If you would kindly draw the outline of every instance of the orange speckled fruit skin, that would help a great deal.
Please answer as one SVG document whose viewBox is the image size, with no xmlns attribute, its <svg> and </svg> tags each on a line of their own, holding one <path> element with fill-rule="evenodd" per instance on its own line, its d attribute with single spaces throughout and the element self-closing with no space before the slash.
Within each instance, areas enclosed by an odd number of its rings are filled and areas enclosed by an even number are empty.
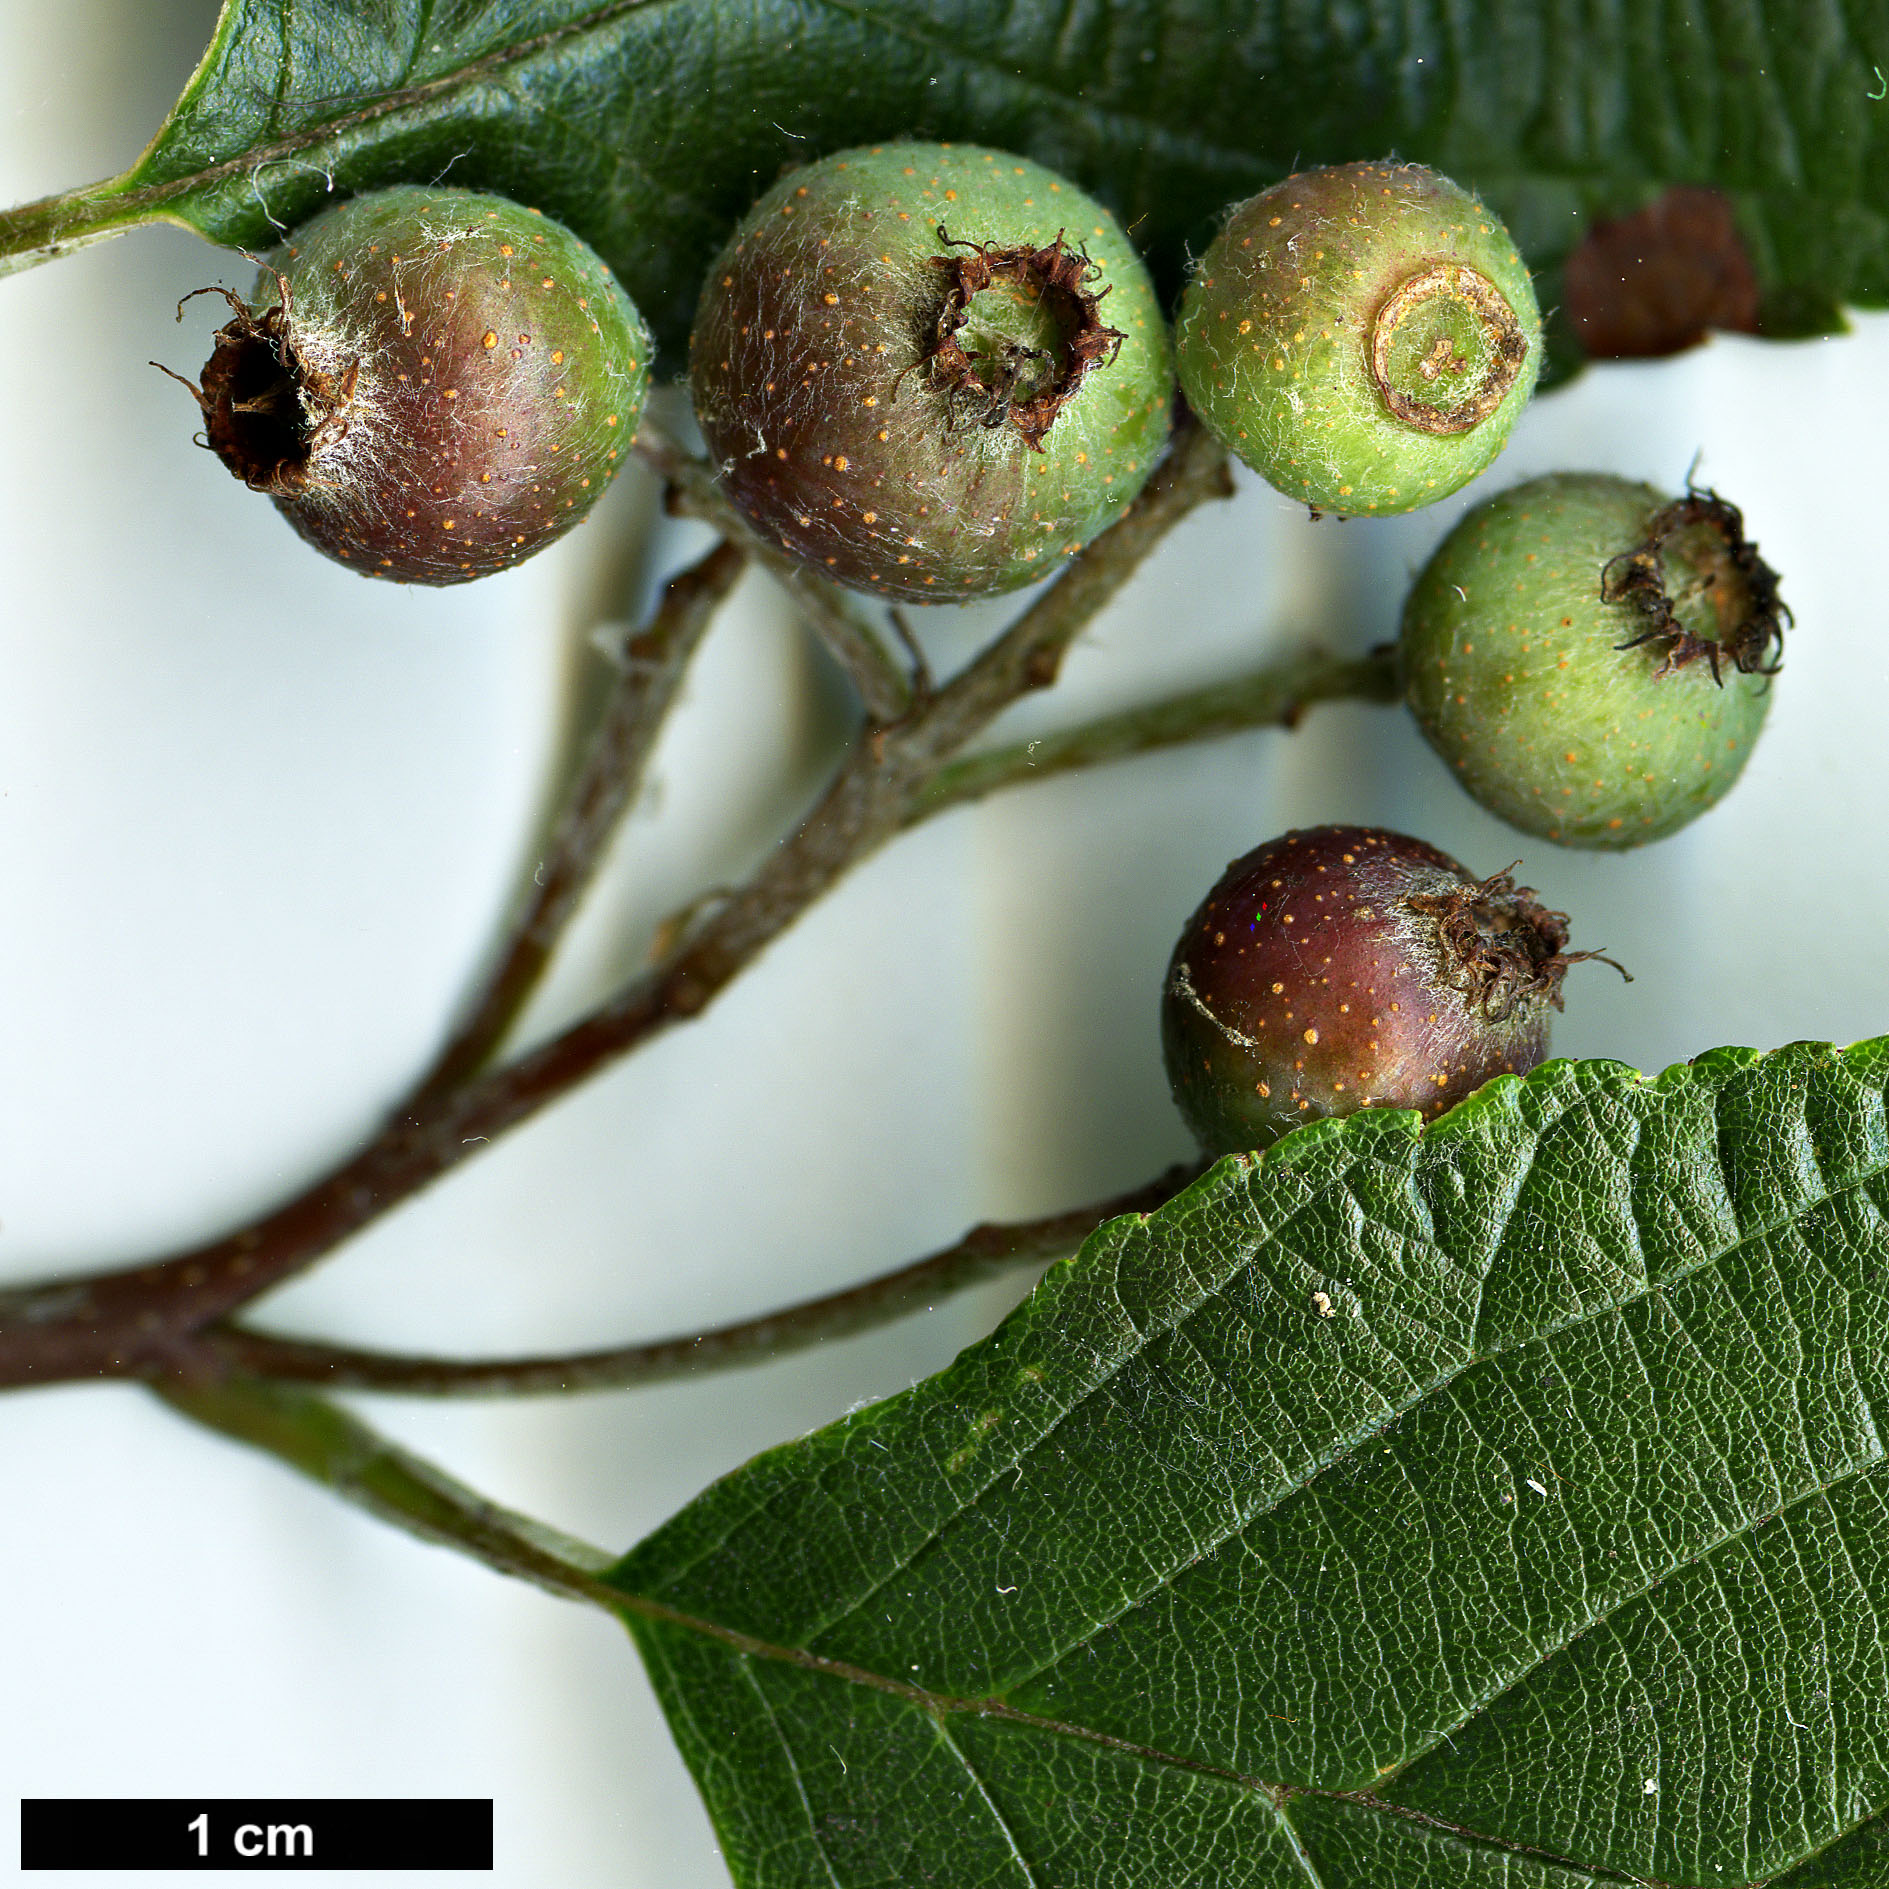
<svg viewBox="0 0 1889 1889">
<path fill-rule="evenodd" d="M 1235 208 L 1189 282 L 1175 325 L 1178 374 L 1192 408 L 1219 440 L 1283 493 L 1342 516 L 1411 512 L 1446 496 L 1483 471 L 1500 452 L 1532 392 L 1543 359 L 1540 320 L 1529 272 L 1504 226 L 1474 195 L 1420 164 L 1358 162 L 1297 173 Z M 1440 266 L 1472 269 L 1497 294 L 1526 344 L 1526 361 L 1486 416 L 1463 430 L 1438 435 L 1400 420 L 1388 405 L 1371 363 L 1374 328 L 1402 286 Z M 1467 350 L 1447 371 L 1401 363 L 1401 390 L 1444 405 L 1489 373 L 1480 323 L 1444 296 L 1419 308 L 1409 330 Z"/>
<path fill-rule="evenodd" d="M 708 273 L 691 338 L 690 381 L 697 417 L 729 496 L 764 536 L 807 567 L 869 594 L 935 604 L 995 594 L 1050 576 L 1124 510 L 1145 483 L 1167 438 L 1175 382 L 1167 329 L 1147 271 L 1112 215 L 1073 184 L 1025 158 L 975 145 L 903 143 L 843 152 L 790 174 L 757 203 Z M 1124 337 L 1115 358 L 1094 366 L 1033 451 L 1009 424 L 992 424 L 930 382 L 925 364 L 947 284 L 932 258 L 971 252 L 941 243 L 939 226 L 961 244 L 1046 245 L 1060 236 L 1095 262 L 1101 321 Z"/>
<path fill-rule="evenodd" d="M 624 463 L 647 395 L 652 346 L 640 316 L 597 253 L 565 227 L 505 198 L 463 190 L 403 187 L 369 193 L 330 208 L 297 231 L 270 260 L 289 282 L 291 335 L 303 356 L 330 374 L 360 364 L 347 427 L 312 457 L 306 490 L 275 501 L 304 539 L 362 574 L 431 585 L 456 584 L 517 564 L 565 533 L 586 513 Z M 275 275 L 265 269 L 254 295 L 259 311 L 279 300 Z"/>
<path fill-rule="evenodd" d="M 1476 883 L 1456 861 L 1420 840 L 1375 828 L 1328 826 L 1286 833 L 1234 862 L 1190 920 L 1170 961 L 1162 1008 L 1163 1047 L 1174 1100 L 1202 1146 L 1212 1154 L 1263 1148 L 1302 1124 L 1369 1106 L 1440 1113 L 1500 1074 L 1525 1073 L 1547 1054 L 1549 1001 L 1526 997 L 1500 1022 L 1484 1017 L 1448 980 L 1451 970 L 1435 920 L 1404 905 L 1411 895 L 1441 894 Z"/>
<path fill-rule="evenodd" d="M 1718 801 L 1738 779 L 1762 727 L 1771 701 L 1772 677 L 1722 665 L 1718 679 L 1703 660 L 1662 675 L 1668 648 L 1658 641 L 1624 648 L 1647 624 L 1637 605 L 1602 600 L 1601 577 L 1610 560 L 1633 549 L 1668 498 L 1657 489 L 1604 474 L 1563 473 L 1529 481 L 1472 510 L 1446 538 L 1411 588 L 1400 641 L 1409 706 L 1428 740 L 1476 800 L 1521 830 L 1569 847 L 1614 850 L 1634 847 L 1673 833 Z"/>
</svg>

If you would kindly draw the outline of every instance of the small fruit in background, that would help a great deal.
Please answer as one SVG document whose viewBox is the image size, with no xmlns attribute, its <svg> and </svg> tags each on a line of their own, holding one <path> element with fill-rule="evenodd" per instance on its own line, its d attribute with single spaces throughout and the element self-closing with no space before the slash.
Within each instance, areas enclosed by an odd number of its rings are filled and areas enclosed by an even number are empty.
<svg viewBox="0 0 1889 1889">
<path fill-rule="evenodd" d="M 1473 195 L 1426 166 L 1385 162 L 1345 164 L 1296 174 L 1237 207 L 1207 251 L 1186 290 L 1176 328 L 1177 365 L 1188 402 L 1222 443 L 1282 492 L 1319 510 L 1348 515 L 1407 513 L 1455 491 L 1495 460 L 1533 389 L 1542 359 L 1540 318 L 1529 274 L 1501 221 Z"/>
<path fill-rule="evenodd" d="M 707 275 L 691 340 L 691 384 L 698 419 L 729 495 L 760 532 L 812 569 L 873 594 L 934 603 L 998 593 L 1048 576 L 1124 510 L 1147 479 L 1168 433 L 1174 377 L 1166 328 L 1146 270 L 1111 214 L 1069 182 L 1022 158 L 972 145 L 902 143 L 845 152 L 790 174 L 756 205 Z"/>
<path fill-rule="evenodd" d="M 1787 612 L 1775 574 L 1745 538 L 1739 509 L 1712 493 L 1693 490 L 1676 499 L 1648 486 L 1604 474 L 1555 474 L 1515 487 L 1468 514 L 1441 544 L 1409 593 L 1400 644 L 1409 704 L 1426 737 L 1476 799 L 1521 830 L 1576 848 L 1634 847 L 1678 830 L 1720 799 L 1739 777 L 1767 715 Z"/>
<path fill-rule="evenodd" d="M 1432 1118 L 1500 1074 L 1522 1074 L 1543 1060 L 1566 969 L 1599 953 L 1569 952 L 1566 916 L 1543 907 L 1505 871 L 1482 880 L 1424 841 L 1375 828 L 1337 825 L 1288 832 L 1232 863 L 1186 926 L 1169 965 L 1161 1008 L 1165 1062 L 1174 1099 L 1204 1150 L 1225 1153 L 1265 1147 L 1296 1126 L 1367 1107 L 1414 1109 Z"/>
<path fill-rule="evenodd" d="M 652 345 L 639 315 L 599 256 L 568 229 L 505 198 L 464 190 L 399 186 L 336 204 L 302 227 L 268 260 L 250 302 L 225 292 L 234 312 L 193 390 L 209 444 L 238 478 L 271 497 L 298 532 L 320 550 L 364 574 L 432 585 L 455 584 L 518 564 L 577 524 L 625 462 L 648 389 Z"/>
</svg>

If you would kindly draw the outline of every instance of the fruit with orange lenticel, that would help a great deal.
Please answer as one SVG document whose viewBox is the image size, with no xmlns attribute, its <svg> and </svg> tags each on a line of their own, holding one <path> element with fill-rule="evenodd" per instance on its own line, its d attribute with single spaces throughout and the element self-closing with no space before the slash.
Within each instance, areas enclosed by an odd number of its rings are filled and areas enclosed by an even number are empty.
<svg viewBox="0 0 1889 1889">
<path fill-rule="evenodd" d="M 1422 840 L 1375 828 L 1335 825 L 1288 832 L 1232 863 L 1184 930 L 1169 965 L 1162 1001 L 1163 1047 L 1175 1103 L 1207 1152 L 1224 1153 L 1264 1147 L 1298 1125 L 1368 1107 L 1415 1109 L 1433 1117 L 1500 1074 L 1521 1074 L 1543 1060 L 1566 969 L 1594 952 L 1569 953 L 1567 922 L 1504 872 L 1482 880 Z"/>
</svg>

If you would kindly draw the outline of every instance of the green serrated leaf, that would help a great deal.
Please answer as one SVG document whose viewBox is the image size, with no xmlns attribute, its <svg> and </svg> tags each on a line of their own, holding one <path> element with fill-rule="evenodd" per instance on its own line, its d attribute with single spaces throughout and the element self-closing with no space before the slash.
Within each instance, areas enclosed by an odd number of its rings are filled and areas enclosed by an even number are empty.
<svg viewBox="0 0 1889 1889">
<path fill-rule="evenodd" d="M 606 1577 L 640 1602 L 632 1626 L 741 1884 L 1265 1885 L 1267 1889 L 1553 1889 L 1612 1882 L 1854 1889 L 1882 1879 L 1889 1775 L 1889 1471 L 1878 1414 L 1889 1407 L 1889 1038 L 1853 1047 L 1717 1052 L 1650 1082 L 1616 1063 L 1559 1063 L 1496 1083 L 1433 1125 L 1376 1111 L 1299 1132 L 1263 1159 L 1231 1158 L 1157 1214 L 1106 1225 L 989 1339 L 928 1382 L 758 1459 L 706 1492 Z"/>
<path fill-rule="evenodd" d="M 228 246 L 264 248 L 337 191 L 439 177 L 520 197 L 571 224 L 606 256 L 671 351 L 686 333 L 702 269 L 745 208 L 785 165 L 856 143 L 903 136 L 968 138 L 1023 152 L 1075 177 L 1115 208 L 1171 291 L 1224 207 L 1302 164 L 1394 154 L 1430 162 L 1483 193 L 1508 219 L 1553 305 L 1560 263 L 1592 217 L 1636 207 L 1671 183 L 1715 184 L 1734 202 L 1765 295 L 1766 325 L 1791 334 L 1828 329 L 1841 306 L 1889 299 L 1889 110 L 1875 71 L 1889 56 L 1886 0 L 1579 8 L 1511 0 L 1420 0 L 1394 9 L 1270 0 L 1116 0 L 1072 9 L 1062 0 L 404 0 L 229 0 L 211 46 L 174 112 L 140 160 L 118 179 L 0 217 L 0 265 L 19 266 L 145 221 L 179 221 Z"/>
</svg>

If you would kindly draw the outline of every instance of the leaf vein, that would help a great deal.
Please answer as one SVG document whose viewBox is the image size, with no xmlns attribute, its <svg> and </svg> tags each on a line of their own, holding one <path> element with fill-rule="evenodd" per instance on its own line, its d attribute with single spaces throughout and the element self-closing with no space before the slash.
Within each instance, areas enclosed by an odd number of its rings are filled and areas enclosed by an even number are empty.
<svg viewBox="0 0 1889 1889">
<path fill-rule="evenodd" d="M 1008 1822 L 991 1796 L 980 1771 L 951 1735 L 947 1724 L 941 1719 L 936 1722 L 939 1739 L 961 1766 L 988 1812 L 994 1825 L 1008 1846 L 1026 1889 L 1038 1889 L 1038 1881 Z"/>
<path fill-rule="evenodd" d="M 825 1871 L 833 1889 L 846 1889 L 821 1839 L 817 1822 L 798 1759 L 773 1707 L 753 1671 L 751 1654 L 736 1654 L 744 1679 L 753 1693 L 786 1761 L 795 1792 L 807 1821 L 808 1840 Z"/>
<path fill-rule="evenodd" d="M 1714 1582 L 1722 1584 L 1721 1572 L 1714 1558 L 1730 1547 L 1748 1547 L 1752 1530 L 1768 1520 L 1781 1520 L 1828 1496 L 1834 1490 L 1882 1465 L 1867 1460 L 1851 1466 L 1837 1476 L 1804 1489 L 1766 1516 L 1749 1517 L 1649 1576 L 1641 1586 L 1622 1588 L 1608 1613 L 1579 1621 L 1561 1636 L 1535 1649 L 1536 1657 L 1485 1689 L 1468 1711 L 1425 1744 L 1407 1755 L 1385 1779 L 1401 1775 L 1530 1677 L 1585 1632 L 1608 1625 L 1631 1606 L 1642 1603 L 1672 1638 L 1675 1659 L 1689 1665 L 1691 1651 L 1661 1611 L 1661 1588 L 1682 1572 L 1708 1564 Z M 1695 1742 L 1701 1747 L 1707 1742 L 1701 1725 Z"/>
</svg>

